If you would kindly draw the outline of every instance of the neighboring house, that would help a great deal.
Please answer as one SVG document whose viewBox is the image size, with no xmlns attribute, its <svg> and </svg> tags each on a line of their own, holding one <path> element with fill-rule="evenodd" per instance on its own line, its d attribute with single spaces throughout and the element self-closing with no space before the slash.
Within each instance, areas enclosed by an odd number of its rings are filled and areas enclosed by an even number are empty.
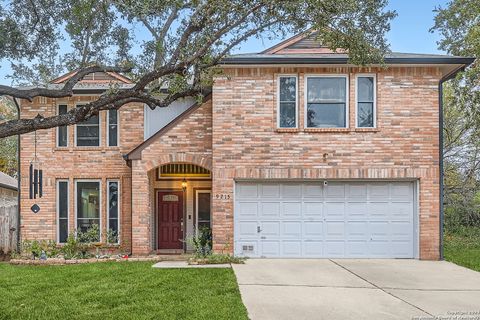
<svg viewBox="0 0 480 320">
<path fill-rule="evenodd" d="M 361 67 L 350 65 L 346 54 L 334 53 L 307 37 L 298 35 L 261 53 L 231 56 L 223 61 L 224 74 L 218 78 L 203 103 L 195 103 L 193 99 L 184 99 L 167 108 L 152 110 L 141 104 L 129 104 L 117 111 L 101 112 L 99 116 L 72 127 L 37 131 L 37 157 L 44 176 L 43 198 L 29 199 L 27 171 L 33 156 L 35 133 L 21 135 L 21 165 L 22 179 L 21 222 L 23 239 L 53 239 L 65 243 L 68 234 L 99 223 L 103 241 L 107 241 L 107 229 L 119 234 L 119 240 L 135 254 L 184 252 L 186 238 L 203 226 L 212 228 L 215 251 L 253 257 L 334 257 L 439 259 L 441 254 L 440 159 L 441 108 L 439 97 L 439 84 L 473 61 L 469 58 L 434 55 L 394 53 L 387 55 L 384 66 Z M 76 88 L 74 97 L 62 99 L 37 98 L 32 102 L 20 101 L 22 117 L 33 117 L 40 112 L 47 116 L 62 112 L 92 100 L 114 81 L 120 88 L 131 86 L 129 79 L 113 73 L 88 75 Z M 35 202 L 42 209 L 36 214 L 29 210 Z M 53 85 L 61 85 L 70 75 L 54 80 Z"/>
<path fill-rule="evenodd" d="M 0 207 L 9 207 L 18 205 L 18 184 L 17 180 L 10 176 L 0 171 Z"/>
</svg>

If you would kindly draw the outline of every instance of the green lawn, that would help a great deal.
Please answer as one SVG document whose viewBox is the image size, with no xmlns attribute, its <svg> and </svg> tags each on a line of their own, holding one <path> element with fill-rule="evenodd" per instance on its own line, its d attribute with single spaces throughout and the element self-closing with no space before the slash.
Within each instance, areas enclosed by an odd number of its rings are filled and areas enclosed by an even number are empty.
<svg viewBox="0 0 480 320">
<path fill-rule="evenodd" d="M 444 254 L 446 260 L 465 267 L 478 271 L 480 271 L 480 228 L 471 228 L 460 232 L 452 233 L 446 233 L 444 240 Z"/>
<path fill-rule="evenodd" d="M 247 319 L 246 309 L 242 303 L 235 277 L 232 269 L 152 269 L 152 263 L 135 262 L 121 263 L 113 262 L 63 266 L 14 266 L 4 263 L 0 263 L 0 319 L 145 319 Z"/>
</svg>

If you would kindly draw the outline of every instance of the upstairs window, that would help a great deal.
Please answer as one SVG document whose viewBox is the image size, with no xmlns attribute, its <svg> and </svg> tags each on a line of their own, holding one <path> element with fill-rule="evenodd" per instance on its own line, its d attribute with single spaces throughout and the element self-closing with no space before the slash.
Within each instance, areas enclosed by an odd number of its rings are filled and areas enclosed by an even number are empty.
<svg viewBox="0 0 480 320">
<path fill-rule="evenodd" d="M 76 126 L 76 146 L 100 146 L 100 125 L 99 116 L 93 116 L 87 120 L 79 123 Z"/>
<path fill-rule="evenodd" d="M 279 128 L 297 128 L 297 76 L 279 76 L 278 93 L 278 117 L 277 122 Z"/>
<path fill-rule="evenodd" d="M 356 85 L 357 91 L 357 99 L 356 118 L 358 128 L 374 128 L 376 125 L 376 113 L 375 90 L 375 76 L 358 76 Z"/>
<path fill-rule="evenodd" d="M 347 76 L 307 76 L 306 103 L 306 122 L 308 128 L 347 128 L 347 84 Z"/>
<path fill-rule="evenodd" d="M 56 141 L 57 143 L 57 147 L 67 147 L 68 145 L 68 127 L 66 126 L 59 126 L 61 127 L 57 127 L 57 137 Z M 67 105 L 58 105 L 57 109 L 58 107 L 57 114 L 60 115 L 65 114 L 69 111 Z"/>
<path fill-rule="evenodd" d="M 115 109 L 111 110 L 108 110 L 108 146 L 118 146 L 118 111 Z"/>
</svg>

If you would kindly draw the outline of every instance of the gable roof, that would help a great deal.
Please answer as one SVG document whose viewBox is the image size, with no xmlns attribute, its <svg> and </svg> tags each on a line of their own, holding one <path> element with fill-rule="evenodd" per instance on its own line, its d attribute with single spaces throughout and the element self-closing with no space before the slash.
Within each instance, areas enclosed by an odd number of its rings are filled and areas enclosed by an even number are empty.
<svg viewBox="0 0 480 320">
<path fill-rule="evenodd" d="M 0 188 L 5 188 L 17 191 L 18 189 L 18 180 L 2 172 L 0 172 Z"/>
<path fill-rule="evenodd" d="M 317 38 L 318 32 L 310 29 L 306 31 L 293 36 L 271 47 L 266 49 L 259 53 L 264 54 L 301 53 L 335 53 L 331 49 L 319 42 Z M 339 52 L 344 50 L 338 50 Z"/>
<path fill-rule="evenodd" d="M 141 159 L 141 152 L 147 147 L 171 129 L 182 120 L 185 118 L 205 103 L 211 99 L 211 92 L 208 92 L 203 98 L 201 102 L 197 102 L 193 104 L 183 112 L 162 128 L 150 137 L 144 141 L 127 154 L 123 156 L 125 160 L 132 160 Z"/>
<path fill-rule="evenodd" d="M 81 81 L 80 79 L 79 83 L 84 83 L 88 82 L 93 83 L 103 83 L 118 82 L 126 84 L 132 84 L 133 82 L 128 78 L 116 72 L 97 72 L 86 75 Z M 78 70 L 70 72 L 50 81 L 51 84 L 59 84 L 64 83 L 78 72 Z"/>
<path fill-rule="evenodd" d="M 339 49 L 334 51 L 323 45 L 317 39 L 318 32 L 310 29 L 306 31 L 293 36 L 259 53 L 236 54 L 225 58 L 221 62 L 224 67 L 239 67 L 277 65 L 327 65 L 336 66 L 340 65 L 349 66 L 354 66 L 349 62 L 348 53 L 344 50 Z M 401 65 L 408 66 L 412 65 L 435 66 L 439 66 L 444 76 L 453 74 L 471 64 L 476 58 L 434 54 L 405 53 L 397 52 L 392 52 L 385 55 L 384 62 L 387 65 Z"/>
</svg>

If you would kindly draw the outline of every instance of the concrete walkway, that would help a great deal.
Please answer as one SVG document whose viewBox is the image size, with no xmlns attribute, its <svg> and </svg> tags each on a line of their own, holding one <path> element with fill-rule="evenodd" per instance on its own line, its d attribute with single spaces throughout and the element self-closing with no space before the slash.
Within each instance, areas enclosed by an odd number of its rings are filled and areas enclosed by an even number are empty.
<svg viewBox="0 0 480 320">
<path fill-rule="evenodd" d="M 233 265 L 240 289 L 243 301 L 247 308 L 251 319 L 332 319 L 430 319 L 434 316 L 451 315 L 448 319 L 480 319 L 480 273 L 443 261 L 393 260 L 379 260 L 277 259 L 250 259 L 243 265 Z M 457 312 L 462 312 L 463 318 L 459 317 Z"/>
</svg>

